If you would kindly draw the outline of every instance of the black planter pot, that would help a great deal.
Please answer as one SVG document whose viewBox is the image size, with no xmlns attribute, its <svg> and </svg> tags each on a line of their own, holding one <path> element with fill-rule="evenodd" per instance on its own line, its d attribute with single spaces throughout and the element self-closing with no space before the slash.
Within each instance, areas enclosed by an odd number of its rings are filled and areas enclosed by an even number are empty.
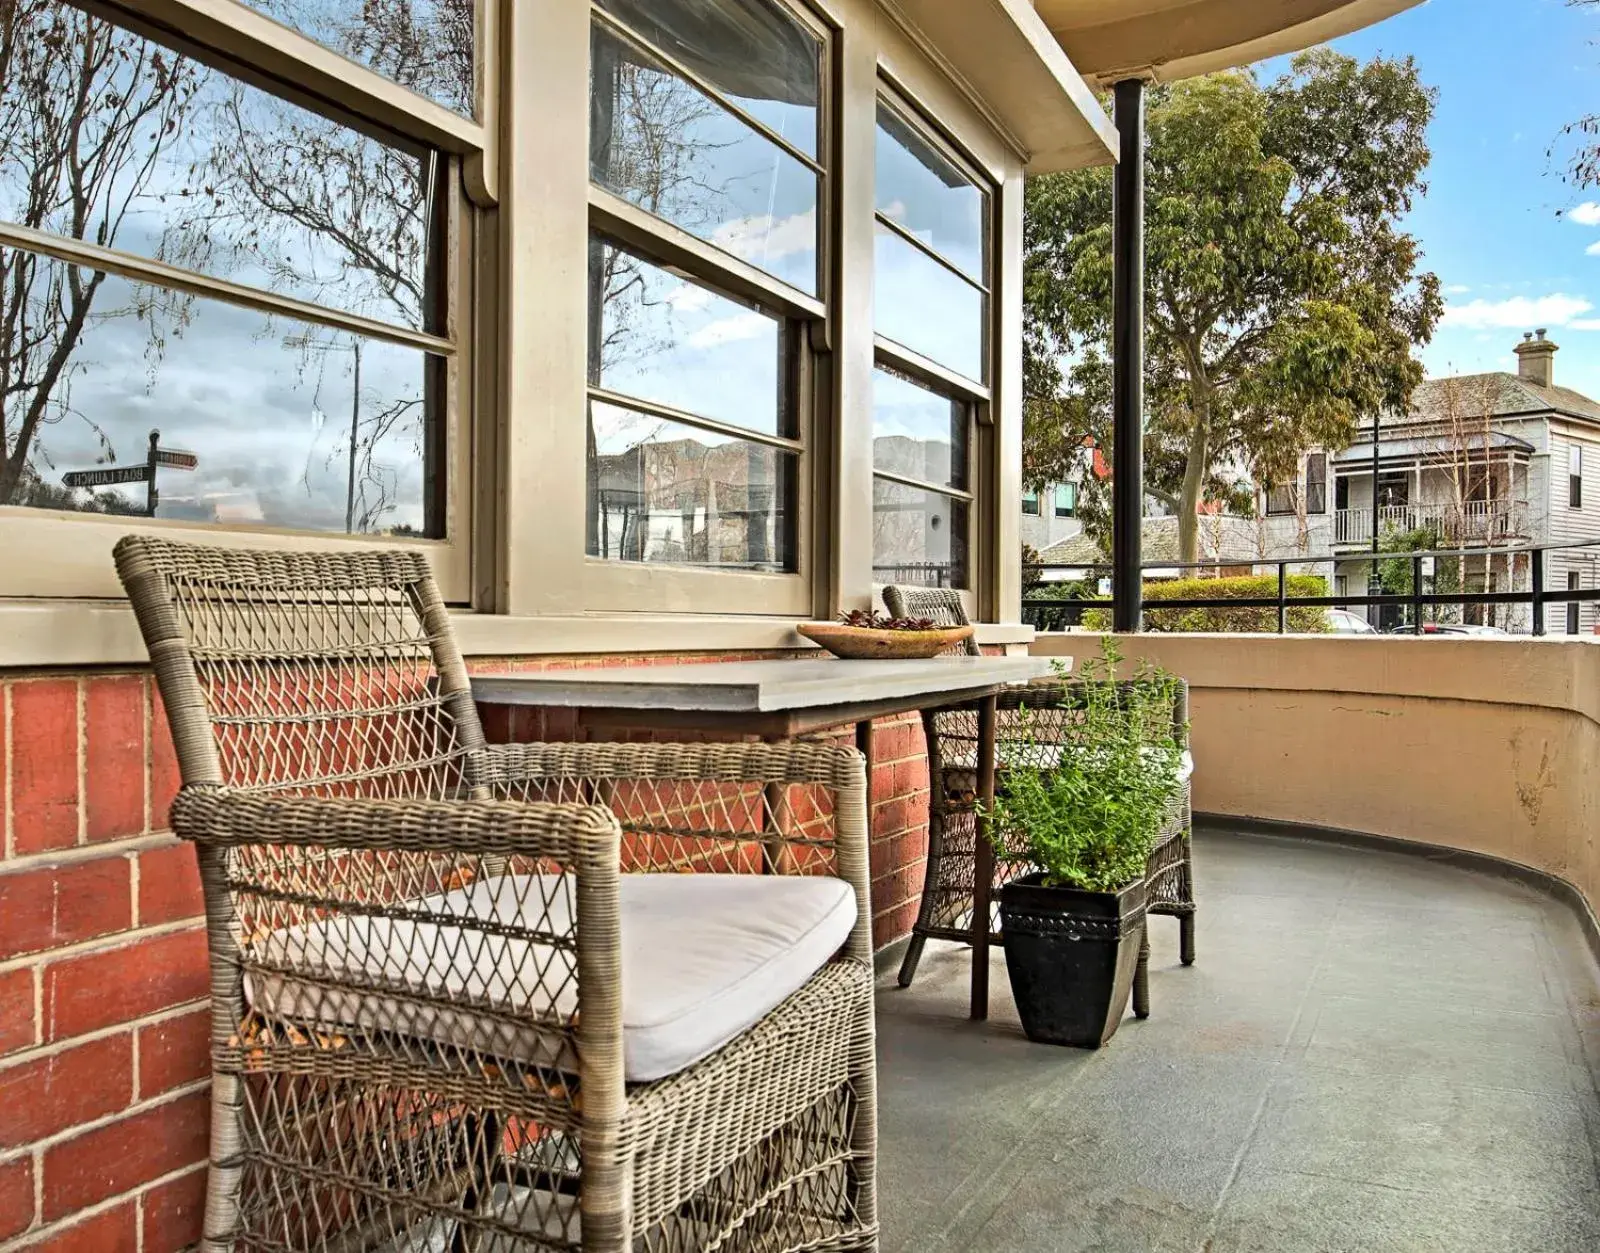
<svg viewBox="0 0 1600 1253">
<path fill-rule="evenodd" d="M 1097 1049 L 1113 1036 L 1126 1009 L 1138 960 L 1141 928 L 1146 914 L 1146 888 L 1142 879 L 1117 893 L 1042 886 L 1042 874 L 1032 874 L 1007 883 L 1001 891 L 1000 910 L 1009 980 L 1026 1035 L 1032 1041 Z"/>
</svg>

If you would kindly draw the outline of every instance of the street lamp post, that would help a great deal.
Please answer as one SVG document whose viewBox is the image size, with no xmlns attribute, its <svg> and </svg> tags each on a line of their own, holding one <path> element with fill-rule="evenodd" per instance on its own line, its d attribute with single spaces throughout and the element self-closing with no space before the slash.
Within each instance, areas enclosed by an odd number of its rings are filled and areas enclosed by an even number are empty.
<svg viewBox="0 0 1600 1253">
<path fill-rule="evenodd" d="M 1373 419 L 1372 454 L 1372 491 L 1371 560 L 1369 572 L 1368 591 L 1369 597 L 1382 594 L 1382 583 L 1378 557 L 1380 550 L 1380 498 L 1379 481 L 1381 413 L 1375 412 Z M 1374 604 L 1369 607 L 1369 620 L 1376 629 L 1382 628 L 1382 606 Z"/>
</svg>

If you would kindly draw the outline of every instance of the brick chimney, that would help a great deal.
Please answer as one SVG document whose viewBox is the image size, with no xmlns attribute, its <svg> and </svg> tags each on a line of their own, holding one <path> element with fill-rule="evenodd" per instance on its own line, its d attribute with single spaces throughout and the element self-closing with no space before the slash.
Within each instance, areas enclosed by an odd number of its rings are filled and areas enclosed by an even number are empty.
<svg viewBox="0 0 1600 1253">
<path fill-rule="evenodd" d="M 1525 334 L 1522 342 L 1516 345 L 1515 351 L 1519 360 L 1518 373 L 1522 380 L 1547 388 L 1553 386 L 1553 358 L 1559 346 L 1546 338 L 1546 328 L 1541 328 L 1533 333 Z"/>
</svg>

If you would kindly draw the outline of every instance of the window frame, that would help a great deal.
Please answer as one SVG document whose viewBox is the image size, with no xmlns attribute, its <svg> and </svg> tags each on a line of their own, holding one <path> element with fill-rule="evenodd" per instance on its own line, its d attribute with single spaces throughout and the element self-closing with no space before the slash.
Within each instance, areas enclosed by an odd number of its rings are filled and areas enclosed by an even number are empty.
<svg viewBox="0 0 1600 1253">
<path fill-rule="evenodd" d="M 681 271 L 690 281 L 756 305 L 784 320 L 789 349 L 789 378 L 784 385 L 796 420 L 791 438 L 732 429 L 673 410 L 671 420 L 777 448 L 795 455 L 793 515 L 788 524 L 794 540 L 793 569 L 782 573 L 653 562 L 634 562 L 590 556 L 585 542 L 589 505 L 586 488 L 578 493 L 578 603 L 587 612 L 660 612 L 809 615 L 813 610 L 818 582 L 820 436 L 830 413 L 819 379 L 819 346 L 830 340 L 835 295 L 832 268 L 835 213 L 832 203 L 837 155 L 834 94 L 838 53 L 836 31 L 803 5 L 784 0 L 763 0 L 791 17 L 819 41 L 818 155 L 812 157 L 770 129 L 688 67 L 592 0 L 583 6 L 586 32 L 594 22 L 656 59 L 687 84 L 811 170 L 817 179 L 817 294 L 812 296 L 594 182 L 589 171 L 587 126 L 582 141 L 587 234 L 606 236 L 649 263 Z M 584 364 L 584 399 L 613 403 L 606 389 L 589 384 Z M 663 408 L 620 395 L 615 398 L 631 410 L 661 413 Z M 585 43 L 586 84 L 589 43 Z"/>
<path fill-rule="evenodd" d="M 1571 635 L 1577 635 L 1581 633 L 1581 601 L 1569 601 L 1566 606 L 1566 634 Z M 1577 570 L 1568 570 L 1567 575 L 1567 591 L 1582 590 L 1582 573 Z"/>
<path fill-rule="evenodd" d="M 1263 493 L 1265 517 L 1294 516 L 1298 514 L 1300 496 L 1298 483 L 1291 483 L 1266 488 Z"/>
<path fill-rule="evenodd" d="M 1023 515 L 1033 517 L 1042 516 L 1042 501 L 1038 492 L 1024 491 L 1021 498 L 1021 511 Z"/>
<path fill-rule="evenodd" d="M 1327 496 L 1328 458 L 1326 453 L 1320 452 L 1308 453 L 1305 462 L 1305 508 L 1308 515 L 1326 515 L 1328 505 Z M 1313 478 L 1312 469 L 1315 465 L 1318 469 L 1318 474 Z"/>
<path fill-rule="evenodd" d="M 875 166 L 879 111 L 887 107 L 911 130 L 973 184 L 984 198 L 983 248 L 986 283 L 980 284 L 878 208 L 874 179 L 870 238 L 875 239 L 878 226 L 885 226 L 948 272 L 982 292 L 982 381 L 974 380 L 878 332 L 873 332 L 873 367 L 897 373 L 942 398 L 963 404 L 967 413 L 965 490 L 880 470 L 869 456 L 870 477 L 949 498 L 966 504 L 966 581 L 956 589 L 976 619 L 977 594 L 983 589 L 987 567 L 980 486 L 993 481 L 981 468 L 994 456 L 988 434 L 994 426 L 992 382 L 997 372 L 995 279 L 1001 267 L 999 211 L 1002 188 L 896 78 L 881 67 L 871 128 Z M 872 579 L 875 592 L 881 588 L 875 559 Z M 877 512 L 868 501 L 868 516 Z"/>
<path fill-rule="evenodd" d="M 121 0 L 114 5 L 82 0 L 74 8 L 302 108 L 385 142 L 433 150 L 440 157 L 440 330 L 434 335 L 185 268 L 123 250 L 0 222 L 0 244 L 226 304 L 423 350 L 442 361 L 442 414 L 430 437 L 445 441 L 438 506 L 444 535 L 429 540 L 384 534 L 361 535 L 268 526 L 200 525 L 188 520 L 115 516 L 0 504 L 4 544 L 15 551 L 50 552 L 50 561 L 8 562 L 0 579 L 0 597 L 30 600 L 46 598 L 121 599 L 123 594 L 108 555 L 117 538 L 142 532 L 216 546 L 334 550 L 417 547 L 427 554 L 446 601 L 461 605 L 473 600 L 473 448 L 478 376 L 473 337 L 479 216 L 498 203 L 497 151 L 492 122 L 497 91 L 494 5 L 476 2 L 475 92 L 478 120 L 468 119 L 242 4 L 221 8 L 210 0 Z"/>
<path fill-rule="evenodd" d="M 1077 494 L 1075 485 L 1070 483 L 1054 484 L 1052 498 L 1053 516 L 1057 519 L 1071 519 L 1076 517 L 1076 508 Z M 1063 506 L 1062 501 L 1063 492 L 1069 497 L 1069 503 Z"/>
<path fill-rule="evenodd" d="M 1572 441 L 1568 446 L 1568 510 L 1581 510 L 1583 506 L 1583 445 Z"/>
</svg>

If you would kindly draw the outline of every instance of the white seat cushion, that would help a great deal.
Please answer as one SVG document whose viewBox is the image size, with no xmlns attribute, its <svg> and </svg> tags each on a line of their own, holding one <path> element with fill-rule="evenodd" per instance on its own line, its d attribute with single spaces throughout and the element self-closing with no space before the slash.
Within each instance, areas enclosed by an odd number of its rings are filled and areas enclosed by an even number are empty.
<svg viewBox="0 0 1600 1253">
<path fill-rule="evenodd" d="M 825 877 L 691 874 L 623 876 L 620 883 L 623 1041 L 626 1079 L 643 1082 L 675 1074 L 733 1039 L 806 983 L 843 946 L 856 920 L 856 897 L 847 882 Z M 548 1062 L 529 1032 L 518 1029 L 517 1016 L 569 1016 L 577 1005 L 571 953 L 476 927 L 376 917 L 345 916 L 274 933 L 256 944 L 256 960 L 285 972 L 247 974 L 246 995 L 262 1013 L 293 1020 L 397 1032 L 519 1060 Z M 446 919 L 477 920 L 561 933 L 570 926 L 571 882 L 555 876 L 503 876 L 415 902 L 415 909 Z M 409 1000 L 411 990 L 454 1003 Z M 341 978 L 367 986 L 340 989 Z"/>
</svg>

